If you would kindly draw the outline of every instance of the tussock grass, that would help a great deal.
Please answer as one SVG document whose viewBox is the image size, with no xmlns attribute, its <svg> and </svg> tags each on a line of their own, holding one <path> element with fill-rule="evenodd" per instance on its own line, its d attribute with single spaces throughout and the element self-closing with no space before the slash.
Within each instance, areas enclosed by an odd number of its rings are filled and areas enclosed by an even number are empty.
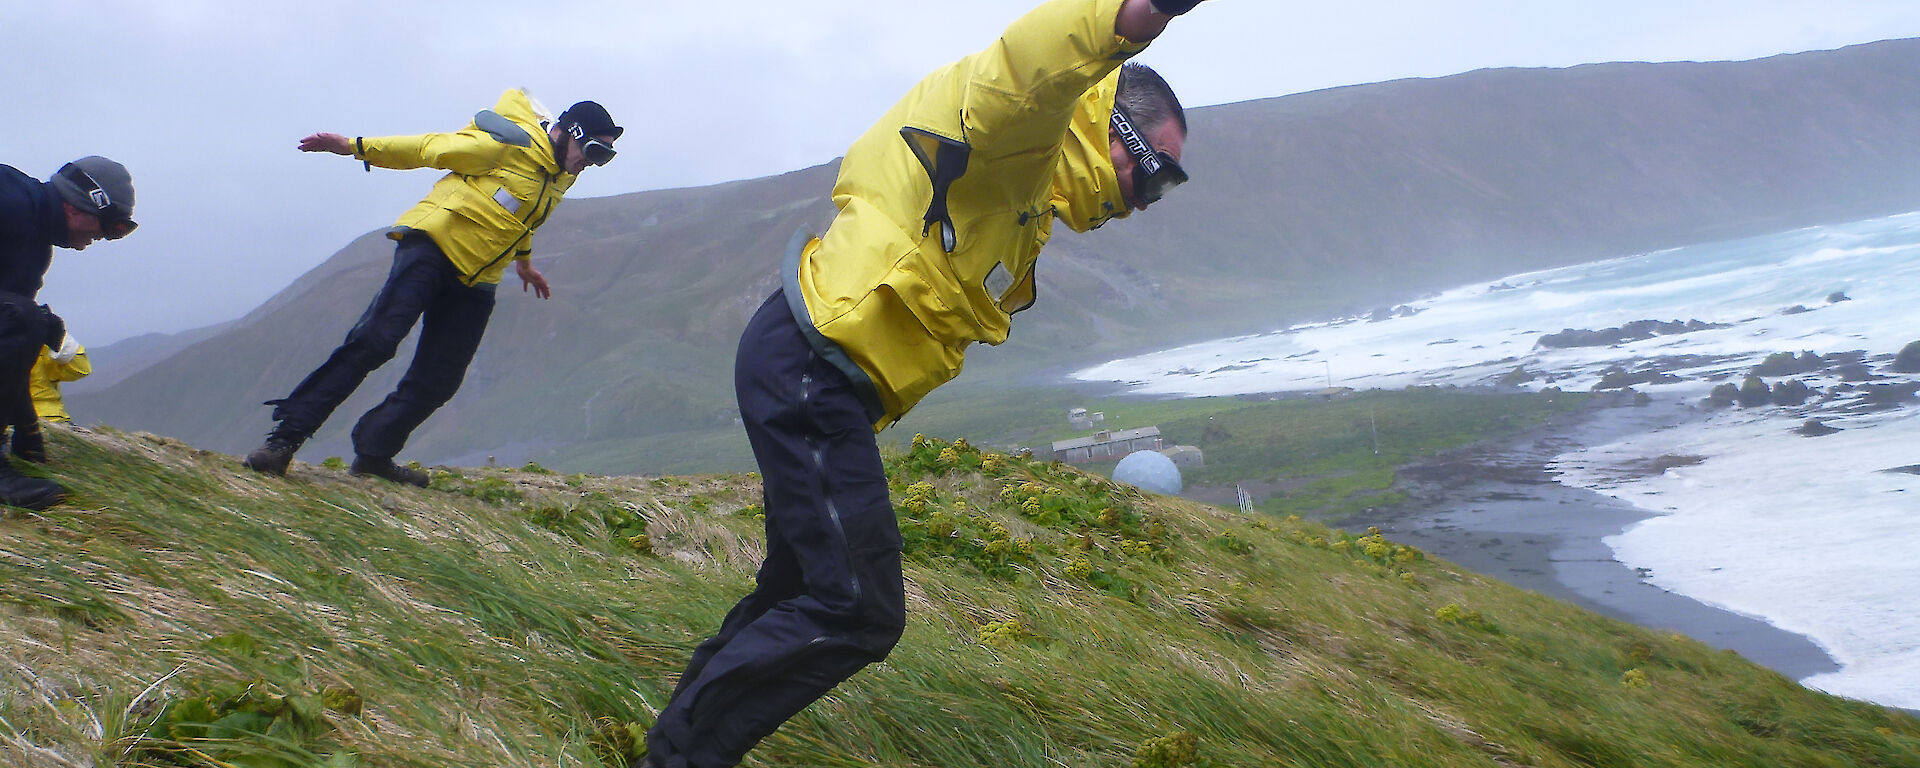
<svg viewBox="0 0 1920 768">
<path fill-rule="evenodd" d="M 1076 471 L 922 437 L 888 458 L 907 549 L 910 625 L 900 647 L 782 728 L 747 759 L 757 766 L 1801 766 L 1920 765 L 1920 724 L 1906 715 L 1809 691 L 1769 671 L 1687 639 L 1642 630 L 1483 579 L 1380 538 L 1156 497 Z M 41 514 L 9 509 L 0 524 L 0 764 L 11 766 L 600 766 L 624 760 L 693 649 L 748 587 L 762 548 L 755 476 L 609 478 L 520 470 L 435 469 L 433 489 L 404 488 L 300 463 L 287 480 L 251 475 L 230 458 L 149 435 L 56 431 L 48 474 L 76 490 L 75 500 Z"/>
</svg>

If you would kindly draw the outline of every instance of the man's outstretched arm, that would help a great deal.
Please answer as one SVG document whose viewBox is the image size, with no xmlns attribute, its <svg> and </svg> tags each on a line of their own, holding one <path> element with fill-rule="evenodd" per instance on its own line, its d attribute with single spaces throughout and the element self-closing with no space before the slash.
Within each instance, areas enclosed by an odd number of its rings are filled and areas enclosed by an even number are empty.
<svg viewBox="0 0 1920 768">
<path fill-rule="evenodd" d="M 412 136 L 350 138 L 336 133 L 314 133 L 300 140 L 298 150 L 305 152 L 324 152 L 359 158 L 371 165 L 400 170 L 429 167 L 471 175 L 477 175 L 497 167 L 507 145 L 479 131 L 461 131 L 453 133 L 437 133 Z"/>
</svg>

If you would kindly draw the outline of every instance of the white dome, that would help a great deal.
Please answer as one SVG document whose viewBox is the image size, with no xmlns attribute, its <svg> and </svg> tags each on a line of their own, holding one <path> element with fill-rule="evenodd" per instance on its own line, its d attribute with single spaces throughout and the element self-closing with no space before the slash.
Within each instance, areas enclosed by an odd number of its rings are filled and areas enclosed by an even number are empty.
<svg viewBox="0 0 1920 768">
<path fill-rule="evenodd" d="M 1183 486 L 1180 470 L 1170 458 L 1156 451 L 1142 449 L 1124 457 L 1114 468 L 1112 479 L 1117 482 L 1128 483 L 1141 489 L 1165 495 L 1179 495 Z"/>
</svg>

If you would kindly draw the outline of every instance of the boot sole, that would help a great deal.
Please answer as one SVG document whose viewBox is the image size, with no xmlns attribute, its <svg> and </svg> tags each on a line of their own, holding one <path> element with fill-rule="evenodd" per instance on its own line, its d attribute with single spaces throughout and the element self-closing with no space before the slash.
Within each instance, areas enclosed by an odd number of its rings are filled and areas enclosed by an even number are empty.
<svg viewBox="0 0 1920 768">
<path fill-rule="evenodd" d="M 66 493 L 56 490 L 32 496 L 14 503 L 11 505 L 36 511 L 42 511 L 59 503 L 66 498 Z"/>
<path fill-rule="evenodd" d="M 391 477 L 386 475 L 373 472 L 356 472 L 350 471 L 349 474 L 356 477 L 362 477 L 379 479 L 398 484 L 421 488 L 427 488 L 430 483 L 411 479 Z"/>
<path fill-rule="evenodd" d="M 261 473 L 275 476 L 284 477 L 287 471 L 287 467 L 283 466 L 277 467 L 269 465 L 258 465 L 251 461 L 247 460 L 243 460 L 242 465 L 246 468 Z"/>
</svg>

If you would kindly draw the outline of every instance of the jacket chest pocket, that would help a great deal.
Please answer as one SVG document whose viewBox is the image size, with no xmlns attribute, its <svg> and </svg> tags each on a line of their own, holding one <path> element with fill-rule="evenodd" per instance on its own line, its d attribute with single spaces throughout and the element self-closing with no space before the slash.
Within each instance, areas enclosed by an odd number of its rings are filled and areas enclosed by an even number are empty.
<svg viewBox="0 0 1920 768">
<path fill-rule="evenodd" d="M 1007 262 L 996 264 L 994 271 L 989 276 L 989 283 L 993 286 L 990 295 L 994 296 L 1001 311 L 1010 316 L 1031 307 L 1037 299 L 1037 288 L 1035 278 L 1037 267 L 1037 251 L 1014 259 L 1010 268 Z M 1004 274 L 1004 286 L 991 282 L 1000 274 Z"/>
<path fill-rule="evenodd" d="M 483 178 L 481 182 L 482 191 L 487 192 L 493 203 L 508 214 L 524 222 L 528 219 L 539 206 L 543 193 L 543 186 L 540 180 L 527 178 L 517 175 L 504 173 Z"/>
<path fill-rule="evenodd" d="M 1004 304 L 1007 292 L 1014 286 L 1014 276 L 1004 262 L 996 262 L 986 276 L 983 282 L 983 287 L 988 295 L 995 298 Z"/>
<path fill-rule="evenodd" d="M 1004 314 L 1011 315 L 1030 307 L 1036 299 L 1034 276 L 1039 251 L 1047 240 L 1047 229 L 1038 221 L 1040 214 L 1024 213 L 1018 215 L 1019 230 L 1006 248 L 1000 251 L 1004 255 L 989 268 L 981 282 L 982 289 Z"/>
<path fill-rule="evenodd" d="M 1033 302 L 1032 275 L 1035 254 L 1045 239 L 1044 214 L 1003 206 L 996 213 L 958 221 L 964 245 L 957 252 L 943 254 L 955 279 L 959 281 L 975 314 L 984 325 L 1005 329 L 1005 316 L 1025 308 Z"/>
<path fill-rule="evenodd" d="M 493 200 L 499 205 L 507 211 L 517 216 L 522 202 L 515 198 L 509 189 L 503 186 L 493 194 Z"/>
</svg>

